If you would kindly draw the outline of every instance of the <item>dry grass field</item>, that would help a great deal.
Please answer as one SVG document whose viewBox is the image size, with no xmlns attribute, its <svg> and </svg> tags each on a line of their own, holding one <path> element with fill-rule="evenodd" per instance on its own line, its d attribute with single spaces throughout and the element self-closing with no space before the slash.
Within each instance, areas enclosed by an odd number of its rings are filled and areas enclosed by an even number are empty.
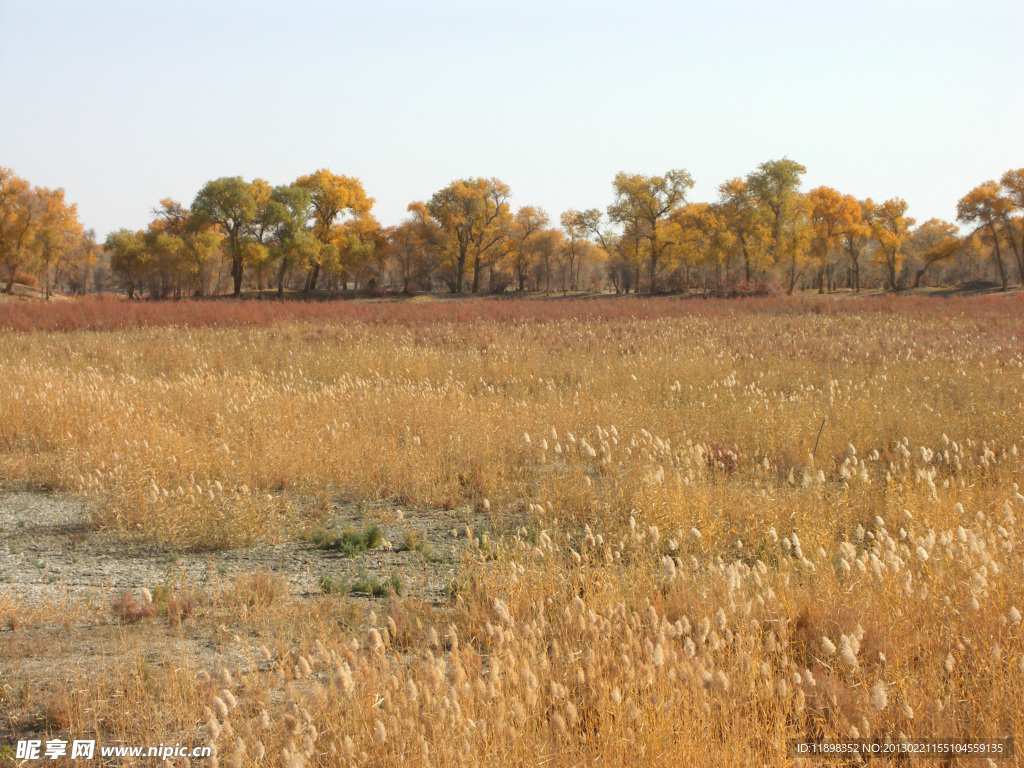
<svg viewBox="0 0 1024 768">
<path fill-rule="evenodd" d="M 0 581 L 0 741 L 60 734 L 125 744 L 213 744 L 218 764 L 306 766 L 651 765 L 793 765 L 788 739 L 1018 737 L 1024 733 L 1024 560 L 1017 536 L 1024 503 L 1024 297 L 686 301 L 679 299 L 326 305 L 284 308 L 208 303 L 131 308 L 95 301 L 75 316 L 72 302 L 1 318 L 0 354 L 0 483 L 8 495 L 73 502 L 81 520 L 48 529 L 53 542 L 33 549 L 10 516 L 0 557 L 0 577 L 35 567 L 44 589 Z M 105 550 L 167 560 L 167 567 L 93 579 L 88 590 L 61 587 Z M 48 577 L 47 548 L 67 539 L 63 571 Z M 283 567 L 245 553 L 301 553 L 300 565 Z"/>
</svg>

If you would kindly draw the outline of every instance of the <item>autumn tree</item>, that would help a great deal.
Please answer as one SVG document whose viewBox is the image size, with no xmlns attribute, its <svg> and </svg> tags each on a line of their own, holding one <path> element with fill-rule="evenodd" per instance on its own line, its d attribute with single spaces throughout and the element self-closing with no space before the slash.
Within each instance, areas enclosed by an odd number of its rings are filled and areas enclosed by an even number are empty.
<svg viewBox="0 0 1024 768">
<path fill-rule="evenodd" d="M 9 169 L 0 167 L 0 262 L 7 274 L 7 284 L 4 293 L 11 294 L 19 273 L 32 260 L 34 240 L 42 218 L 43 206 L 28 182 L 18 177 Z"/>
<path fill-rule="evenodd" d="M 192 279 L 188 269 L 183 238 L 151 227 L 144 235 L 144 245 L 149 256 L 147 273 L 150 284 L 150 297 L 165 298 L 172 295 L 176 298 L 180 298 L 186 290 Z"/>
<path fill-rule="evenodd" d="M 861 211 L 860 206 L 856 199 L 849 195 L 845 195 L 830 187 L 822 186 L 811 190 L 807 195 L 810 213 L 810 252 L 817 270 L 819 294 L 827 290 L 831 293 L 833 280 L 829 271 L 832 257 L 841 251 L 843 234 L 854 226 L 855 222 L 860 221 Z"/>
<path fill-rule="evenodd" d="M 673 210 L 685 203 L 686 192 L 694 186 L 693 178 L 683 169 L 668 171 L 664 176 L 651 176 L 621 172 L 616 175 L 613 185 L 615 192 L 615 200 L 608 210 L 609 217 L 612 221 L 635 229 L 635 235 L 647 241 L 646 255 L 649 274 L 649 293 L 656 292 L 659 264 L 671 242 L 662 237 L 662 228 Z"/>
<path fill-rule="evenodd" d="M 276 286 L 278 298 L 283 298 L 285 277 L 291 269 L 302 264 L 312 264 L 318 261 L 321 249 L 320 241 L 307 226 L 310 215 L 311 195 L 309 189 L 295 185 L 281 185 L 273 188 L 261 215 L 261 223 L 264 228 L 265 241 L 271 258 L 277 262 Z"/>
<path fill-rule="evenodd" d="M 799 192 L 800 178 L 807 171 L 803 165 L 784 157 L 780 160 L 768 161 L 759 165 L 757 170 L 747 175 L 747 185 L 757 201 L 767 209 L 771 234 L 769 249 L 773 261 L 786 269 L 789 277 L 788 293 L 792 293 L 802 261 L 802 249 L 807 240 L 806 218 L 807 206 L 805 199 Z"/>
<path fill-rule="evenodd" d="M 965 247 L 956 225 L 933 217 L 922 224 L 913 231 L 907 239 L 905 249 L 916 265 L 913 287 L 918 288 L 926 271 L 935 265 L 951 259 Z"/>
<path fill-rule="evenodd" d="M 604 224 L 605 216 L 598 208 L 591 208 L 573 214 L 573 218 L 578 222 L 587 239 L 594 247 L 595 258 L 604 262 L 607 275 L 617 295 L 627 287 L 625 277 L 632 270 L 624 255 L 623 238 Z"/>
<path fill-rule="evenodd" d="M 50 298 L 53 274 L 60 271 L 65 258 L 78 252 L 84 235 L 82 226 L 78 219 L 76 205 L 67 203 L 63 189 L 32 188 L 28 182 L 16 176 L 10 169 L 0 168 L 0 262 L 7 274 L 6 294 L 13 292 L 13 285 L 19 274 L 31 266 L 43 278 L 45 298 Z"/>
<path fill-rule="evenodd" d="M 410 293 L 417 255 L 424 246 L 419 236 L 418 228 L 413 221 L 406 219 L 397 226 L 391 227 L 386 230 L 392 262 L 396 267 L 401 281 L 401 292 Z"/>
<path fill-rule="evenodd" d="M 246 262 L 256 283 L 257 290 L 262 292 L 267 282 L 267 271 L 271 257 L 271 238 L 277 219 L 279 206 L 273 200 L 273 187 L 265 180 L 257 178 L 251 184 L 251 189 L 256 205 L 256 211 L 250 230 L 250 236 L 246 246 Z"/>
<path fill-rule="evenodd" d="M 639 292 L 643 265 L 645 258 L 645 249 L 647 242 L 638 226 L 627 226 L 623 231 L 610 239 L 613 248 L 607 261 L 607 274 L 614 287 L 616 294 L 621 293 Z"/>
<path fill-rule="evenodd" d="M 992 259 L 996 266 L 1003 290 L 1008 288 L 1008 278 L 1001 250 L 1001 241 L 1013 207 L 1010 200 L 1002 195 L 999 185 L 993 181 L 988 181 L 972 190 L 959 200 L 957 207 L 958 220 L 975 227 L 975 231 L 992 250 Z"/>
<path fill-rule="evenodd" d="M 184 236 L 192 226 L 192 220 L 191 211 L 173 198 L 162 198 L 157 206 L 151 212 L 157 224 L 155 228 L 179 236 Z"/>
<path fill-rule="evenodd" d="M 217 179 L 206 183 L 196 196 L 191 207 L 191 214 L 199 225 L 212 225 L 223 235 L 227 254 L 230 262 L 234 297 L 240 297 L 246 263 L 258 258 L 262 255 L 252 236 L 253 227 L 259 210 L 257 195 L 263 186 L 249 183 L 236 176 Z"/>
<path fill-rule="evenodd" d="M 591 231 L 587 213 L 572 208 L 562 213 L 560 219 L 565 241 L 564 253 L 568 275 L 568 289 L 574 291 L 579 290 L 579 277 L 581 265 L 586 255 L 592 252 L 593 246 L 589 239 Z"/>
<path fill-rule="evenodd" d="M 77 205 L 65 202 L 65 191 L 61 188 L 54 190 L 46 188 L 37 188 L 35 192 L 39 199 L 41 207 L 41 214 L 34 242 L 36 271 L 43 277 L 45 299 L 50 299 L 52 273 L 64 257 L 74 249 L 82 236 L 83 228 L 77 217 Z"/>
<path fill-rule="evenodd" d="M 723 270 L 725 281 L 729 281 L 728 273 L 734 253 L 735 237 L 729 229 L 717 205 L 706 203 L 689 203 L 673 211 L 667 230 L 668 239 L 672 246 L 671 252 L 676 256 L 679 268 L 683 270 L 683 285 L 690 285 L 691 271 L 702 266 L 706 275 L 705 286 L 713 275 L 718 288 L 723 284 Z"/>
<path fill-rule="evenodd" d="M 861 261 L 862 255 L 870 241 L 872 233 L 870 222 L 875 209 L 875 203 L 869 198 L 863 201 L 852 200 L 849 210 L 850 217 L 844 220 L 840 229 L 840 237 L 852 278 L 851 282 L 855 292 L 859 294 L 861 287 Z"/>
<path fill-rule="evenodd" d="M 914 219 L 905 215 L 909 205 L 902 198 L 892 198 L 881 203 L 874 207 L 871 213 L 870 224 L 874 241 L 876 245 L 874 257 L 875 263 L 882 268 L 888 290 L 895 291 L 902 290 L 900 275 L 905 257 L 904 244 L 908 236 L 910 227 L 915 223 Z"/>
<path fill-rule="evenodd" d="M 139 281 L 143 276 L 147 267 L 148 256 L 144 238 L 145 233 L 122 228 L 108 235 L 104 246 L 110 257 L 110 268 L 123 278 L 129 299 L 133 299 Z"/>
<path fill-rule="evenodd" d="M 560 229 L 549 228 L 541 231 L 537 234 L 535 242 L 536 263 L 535 268 L 538 273 L 538 288 L 543 281 L 545 293 L 549 295 L 551 288 L 552 267 L 564 245 L 564 237 Z"/>
<path fill-rule="evenodd" d="M 346 222 L 359 219 L 369 214 L 375 200 L 367 196 L 359 179 L 333 173 L 326 169 L 320 169 L 312 174 L 300 177 L 295 181 L 295 185 L 309 190 L 311 197 L 311 215 L 314 234 L 325 247 L 321 253 L 327 259 L 319 259 L 314 262 L 307 280 L 306 289 L 315 291 L 321 269 L 325 261 L 330 264 L 334 261 L 336 269 L 340 264 L 340 256 L 336 261 L 330 257 L 338 255 L 339 241 L 343 240 L 347 245 L 347 234 L 339 234 L 339 227 Z"/>
<path fill-rule="evenodd" d="M 1010 204 L 1009 208 L 1005 213 L 1005 230 L 1017 263 L 1019 279 L 1024 286 L 1024 168 L 1007 171 L 1000 179 L 1001 191 Z"/>
<path fill-rule="evenodd" d="M 211 228 L 199 227 L 195 229 L 190 229 L 184 238 L 185 249 L 184 253 L 188 273 L 193 276 L 195 294 L 201 297 L 209 294 L 211 288 L 215 289 L 214 280 L 214 273 L 222 247 L 222 236 L 219 231 Z"/>
<path fill-rule="evenodd" d="M 793 200 L 797 194 L 800 184 L 800 178 L 806 171 L 806 167 L 785 157 L 780 160 L 768 161 L 759 165 L 757 170 L 748 174 L 746 181 L 748 187 L 759 202 L 769 209 L 774 248 L 778 247 L 781 241 L 782 226 L 788 214 Z"/>
<path fill-rule="evenodd" d="M 382 273 L 387 254 L 386 237 L 380 224 L 373 215 L 368 213 L 335 226 L 332 241 L 337 250 L 337 259 L 330 271 L 332 275 L 332 290 L 339 283 L 344 288 L 352 277 L 357 287 L 369 281 L 375 282 Z"/>
<path fill-rule="evenodd" d="M 736 247 L 743 258 L 746 282 L 750 283 L 768 268 L 771 258 L 769 251 L 772 241 L 772 232 L 768 216 L 764 207 L 758 204 L 758 200 L 747 182 L 741 178 L 733 178 L 719 186 L 719 200 L 717 208 L 726 228 L 732 233 Z"/>
<path fill-rule="evenodd" d="M 491 268 L 500 257 L 503 251 L 502 247 L 508 236 L 508 232 L 512 221 L 511 208 L 508 202 L 512 192 L 508 186 L 496 178 L 490 178 L 481 187 L 483 205 L 481 213 L 482 225 L 478 227 L 476 237 L 472 238 L 473 252 L 473 269 L 472 292 L 477 294 L 480 289 L 480 281 L 484 268 Z"/>
<path fill-rule="evenodd" d="M 153 295 L 166 296 L 172 292 L 179 297 L 189 290 L 199 296 L 205 295 L 205 287 L 209 277 L 209 267 L 218 252 L 221 240 L 220 234 L 210 224 L 200 224 L 187 208 L 171 198 L 164 198 L 153 211 L 153 218 L 145 233 L 145 244 L 152 257 L 150 265 L 151 282 L 156 281 L 159 285 Z"/>
<path fill-rule="evenodd" d="M 416 281 L 424 290 L 430 290 L 438 272 L 442 267 L 448 242 L 448 237 L 432 217 L 423 202 L 415 202 L 408 205 L 409 216 L 395 232 L 392 238 L 393 252 L 400 261 L 399 268 L 403 278 L 403 291 L 408 291 L 409 282 Z"/>
<path fill-rule="evenodd" d="M 530 206 L 524 206 L 518 210 L 509 228 L 506 251 L 510 259 L 519 291 L 524 291 L 527 279 L 536 262 L 538 254 L 536 243 L 538 234 L 544 231 L 549 222 L 548 214 L 542 209 Z"/>
<path fill-rule="evenodd" d="M 453 293 L 463 292 L 467 265 L 473 265 L 473 291 L 477 292 L 482 269 L 507 235 L 507 229 L 511 219 L 508 199 L 511 194 L 509 187 L 498 179 L 475 178 L 455 181 L 434 194 L 424 207 L 445 238 L 444 251 L 449 261 L 452 274 L 450 285 Z"/>
<path fill-rule="evenodd" d="M 89 280 L 98 261 L 100 246 L 96 243 L 95 230 L 90 228 L 83 231 L 55 269 L 54 280 L 54 286 L 64 286 L 67 291 L 74 294 L 86 294 Z"/>
<path fill-rule="evenodd" d="M 425 205 L 425 209 L 445 238 L 443 251 L 449 262 L 452 274 L 450 289 L 454 294 L 463 292 L 466 265 L 469 258 L 473 230 L 481 226 L 481 216 L 477 213 L 483 211 L 485 206 L 475 186 L 465 181 L 456 181 L 435 193 Z"/>
<path fill-rule="evenodd" d="M 595 275 L 594 268 L 605 261 L 604 251 L 587 238 L 581 239 L 570 245 L 569 236 L 563 227 L 563 237 L 564 245 L 560 252 L 559 263 L 563 292 L 581 290 L 584 285 L 584 278 L 593 285 Z"/>
<path fill-rule="evenodd" d="M 772 239 L 776 265 L 785 277 L 787 284 L 787 294 L 792 294 L 806 264 L 812 231 L 810 225 L 810 203 L 806 195 L 798 192 L 792 198 L 789 205 L 790 213 L 785 218 L 779 231 L 779 240 Z"/>
</svg>

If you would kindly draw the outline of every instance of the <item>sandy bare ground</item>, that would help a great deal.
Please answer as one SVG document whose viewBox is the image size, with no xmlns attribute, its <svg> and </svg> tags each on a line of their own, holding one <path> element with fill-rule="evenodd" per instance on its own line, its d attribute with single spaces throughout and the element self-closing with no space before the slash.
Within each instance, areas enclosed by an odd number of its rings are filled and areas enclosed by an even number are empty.
<svg viewBox="0 0 1024 768">
<path fill-rule="evenodd" d="M 391 547 L 383 546 L 354 557 L 319 548 L 311 542 L 299 541 L 270 546 L 197 553 L 181 552 L 156 544 L 122 539 L 105 532 L 91 529 L 84 508 L 76 499 L 36 493 L 0 493 L 0 592 L 9 591 L 25 601 L 56 600 L 110 600 L 125 590 L 150 589 L 184 579 L 198 589 L 238 573 L 267 572 L 286 577 L 295 596 L 318 595 L 325 577 L 337 583 L 352 582 L 360 571 L 383 582 L 396 572 L 402 580 L 402 594 L 438 605 L 468 543 L 464 530 L 467 524 L 475 528 L 480 520 L 462 510 L 399 511 L 386 505 L 360 508 L 355 505 L 336 505 L 331 519 L 336 528 L 379 525 Z M 425 538 L 428 552 L 402 550 L 406 534 L 416 530 Z"/>
<path fill-rule="evenodd" d="M 483 520 L 463 510 L 399 510 L 388 505 L 335 504 L 327 519 L 337 528 L 379 525 L 388 544 L 350 558 L 307 541 L 212 552 L 179 552 L 157 544 L 128 540 L 91 526 L 82 503 L 78 499 L 38 493 L 0 492 L 0 618 L 8 611 L 0 626 L 0 745 L 63 728 L 48 718 L 52 700 L 61 700 L 84 679 L 114 680 L 126 663 L 147 665 L 156 677 L 170 670 L 180 674 L 182 660 L 189 660 L 186 674 L 200 676 L 224 667 L 241 672 L 266 665 L 260 649 L 273 640 L 242 604 L 239 613 L 199 602 L 194 616 L 177 624 L 162 616 L 126 625 L 110 608 L 125 589 L 140 597 L 143 589 L 180 591 L 183 584 L 196 596 L 223 595 L 234 579 L 253 573 L 269 575 L 286 590 L 276 600 L 275 633 L 289 623 L 330 620 L 355 627 L 371 608 L 384 616 L 389 598 L 324 592 L 324 577 L 339 585 L 352 585 L 360 574 L 386 584 L 393 573 L 401 578 L 403 599 L 444 611 L 449 603 L 445 593 L 470 543 L 465 528 L 478 530 Z M 426 548 L 401 551 L 410 530 Z"/>
</svg>

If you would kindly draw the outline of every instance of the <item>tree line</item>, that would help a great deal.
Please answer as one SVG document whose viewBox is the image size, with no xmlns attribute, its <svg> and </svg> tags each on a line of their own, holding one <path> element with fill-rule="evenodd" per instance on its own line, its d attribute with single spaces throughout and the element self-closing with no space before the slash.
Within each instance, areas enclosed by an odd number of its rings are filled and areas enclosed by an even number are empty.
<svg viewBox="0 0 1024 768">
<path fill-rule="evenodd" d="M 718 296 L 807 289 L 827 292 L 881 287 L 891 291 L 928 284 L 992 281 L 1007 289 L 1012 279 L 1024 284 L 1024 169 L 1012 170 L 967 192 L 957 204 L 958 224 L 934 218 L 917 225 L 903 199 L 862 200 L 827 186 L 801 191 L 805 166 L 787 158 L 762 163 L 752 173 L 721 183 L 715 202 L 690 202 L 687 197 L 695 182 L 684 169 L 659 175 L 619 173 L 612 182 L 613 199 L 606 209 L 566 210 L 554 221 L 542 208 L 526 205 L 513 210 L 510 187 L 496 178 L 457 179 L 425 200 L 410 203 L 405 220 L 384 228 L 372 214 L 374 202 L 357 179 L 322 169 L 278 187 L 258 178 L 225 177 L 205 183 L 188 207 L 170 198 L 160 201 L 146 230 L 117 229 L 100 245 L 78 220 L 76 207 L 64 201 L 64 191 L 34 187 L 7 169 L 0 169 L 0 267 L 8 293 L 18 281 L 80 294 L 90 287 L 160 298 L 260 292 L 334 295 L 343 292 L 542 292 L 611 291 L 622 293 L 695 291 Z"/>
</svg>

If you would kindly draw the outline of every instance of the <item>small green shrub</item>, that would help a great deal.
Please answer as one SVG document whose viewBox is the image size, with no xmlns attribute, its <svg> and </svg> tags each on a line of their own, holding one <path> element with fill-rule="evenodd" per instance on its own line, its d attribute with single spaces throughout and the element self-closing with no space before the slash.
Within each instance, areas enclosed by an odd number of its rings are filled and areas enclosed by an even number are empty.
<svg viewBox="0 0 1024 768">
<path fill-rule="evenodd" d="M 322 549 L 339 552 L 348 557 L 353 557 L 367 551 L 379 547 L 383 541 L 383 533 L 379 526 L 372 525 L 362 531 L 349 527 L 339 533 L 327 530 L 319 530 L 313 533 L 311 540 L 318 547 Z"/>
<path fill-rule="evenodd" d="M 392 572 L 386 581 L 382 583 L 378 578 L 369 575 L 366 569 L 360 569 L 354 582 L 351 587 L 351 593 L 369 595 L 373 597 L 381 597 L 388 594 L 401 595 L 403 587 L 402 579 L 397 572 Z"/>
<path fill-rule="evenodd" d="M 348 593 L 350 589 L 348 581 L 344 580 L 338 581 L 327 575 L 322 575 L 319 581 L 320 588 L 326 594 L 337 594 L 342 595 Z"/>
<path fill-rule="evenodd" d="M 405 532 L 403 545 L 402 549 L 406 551 L 413 551 L 426 554 L 428 547 L 426 532 L 418 529 L 410 529 Z"/>
</svg>

